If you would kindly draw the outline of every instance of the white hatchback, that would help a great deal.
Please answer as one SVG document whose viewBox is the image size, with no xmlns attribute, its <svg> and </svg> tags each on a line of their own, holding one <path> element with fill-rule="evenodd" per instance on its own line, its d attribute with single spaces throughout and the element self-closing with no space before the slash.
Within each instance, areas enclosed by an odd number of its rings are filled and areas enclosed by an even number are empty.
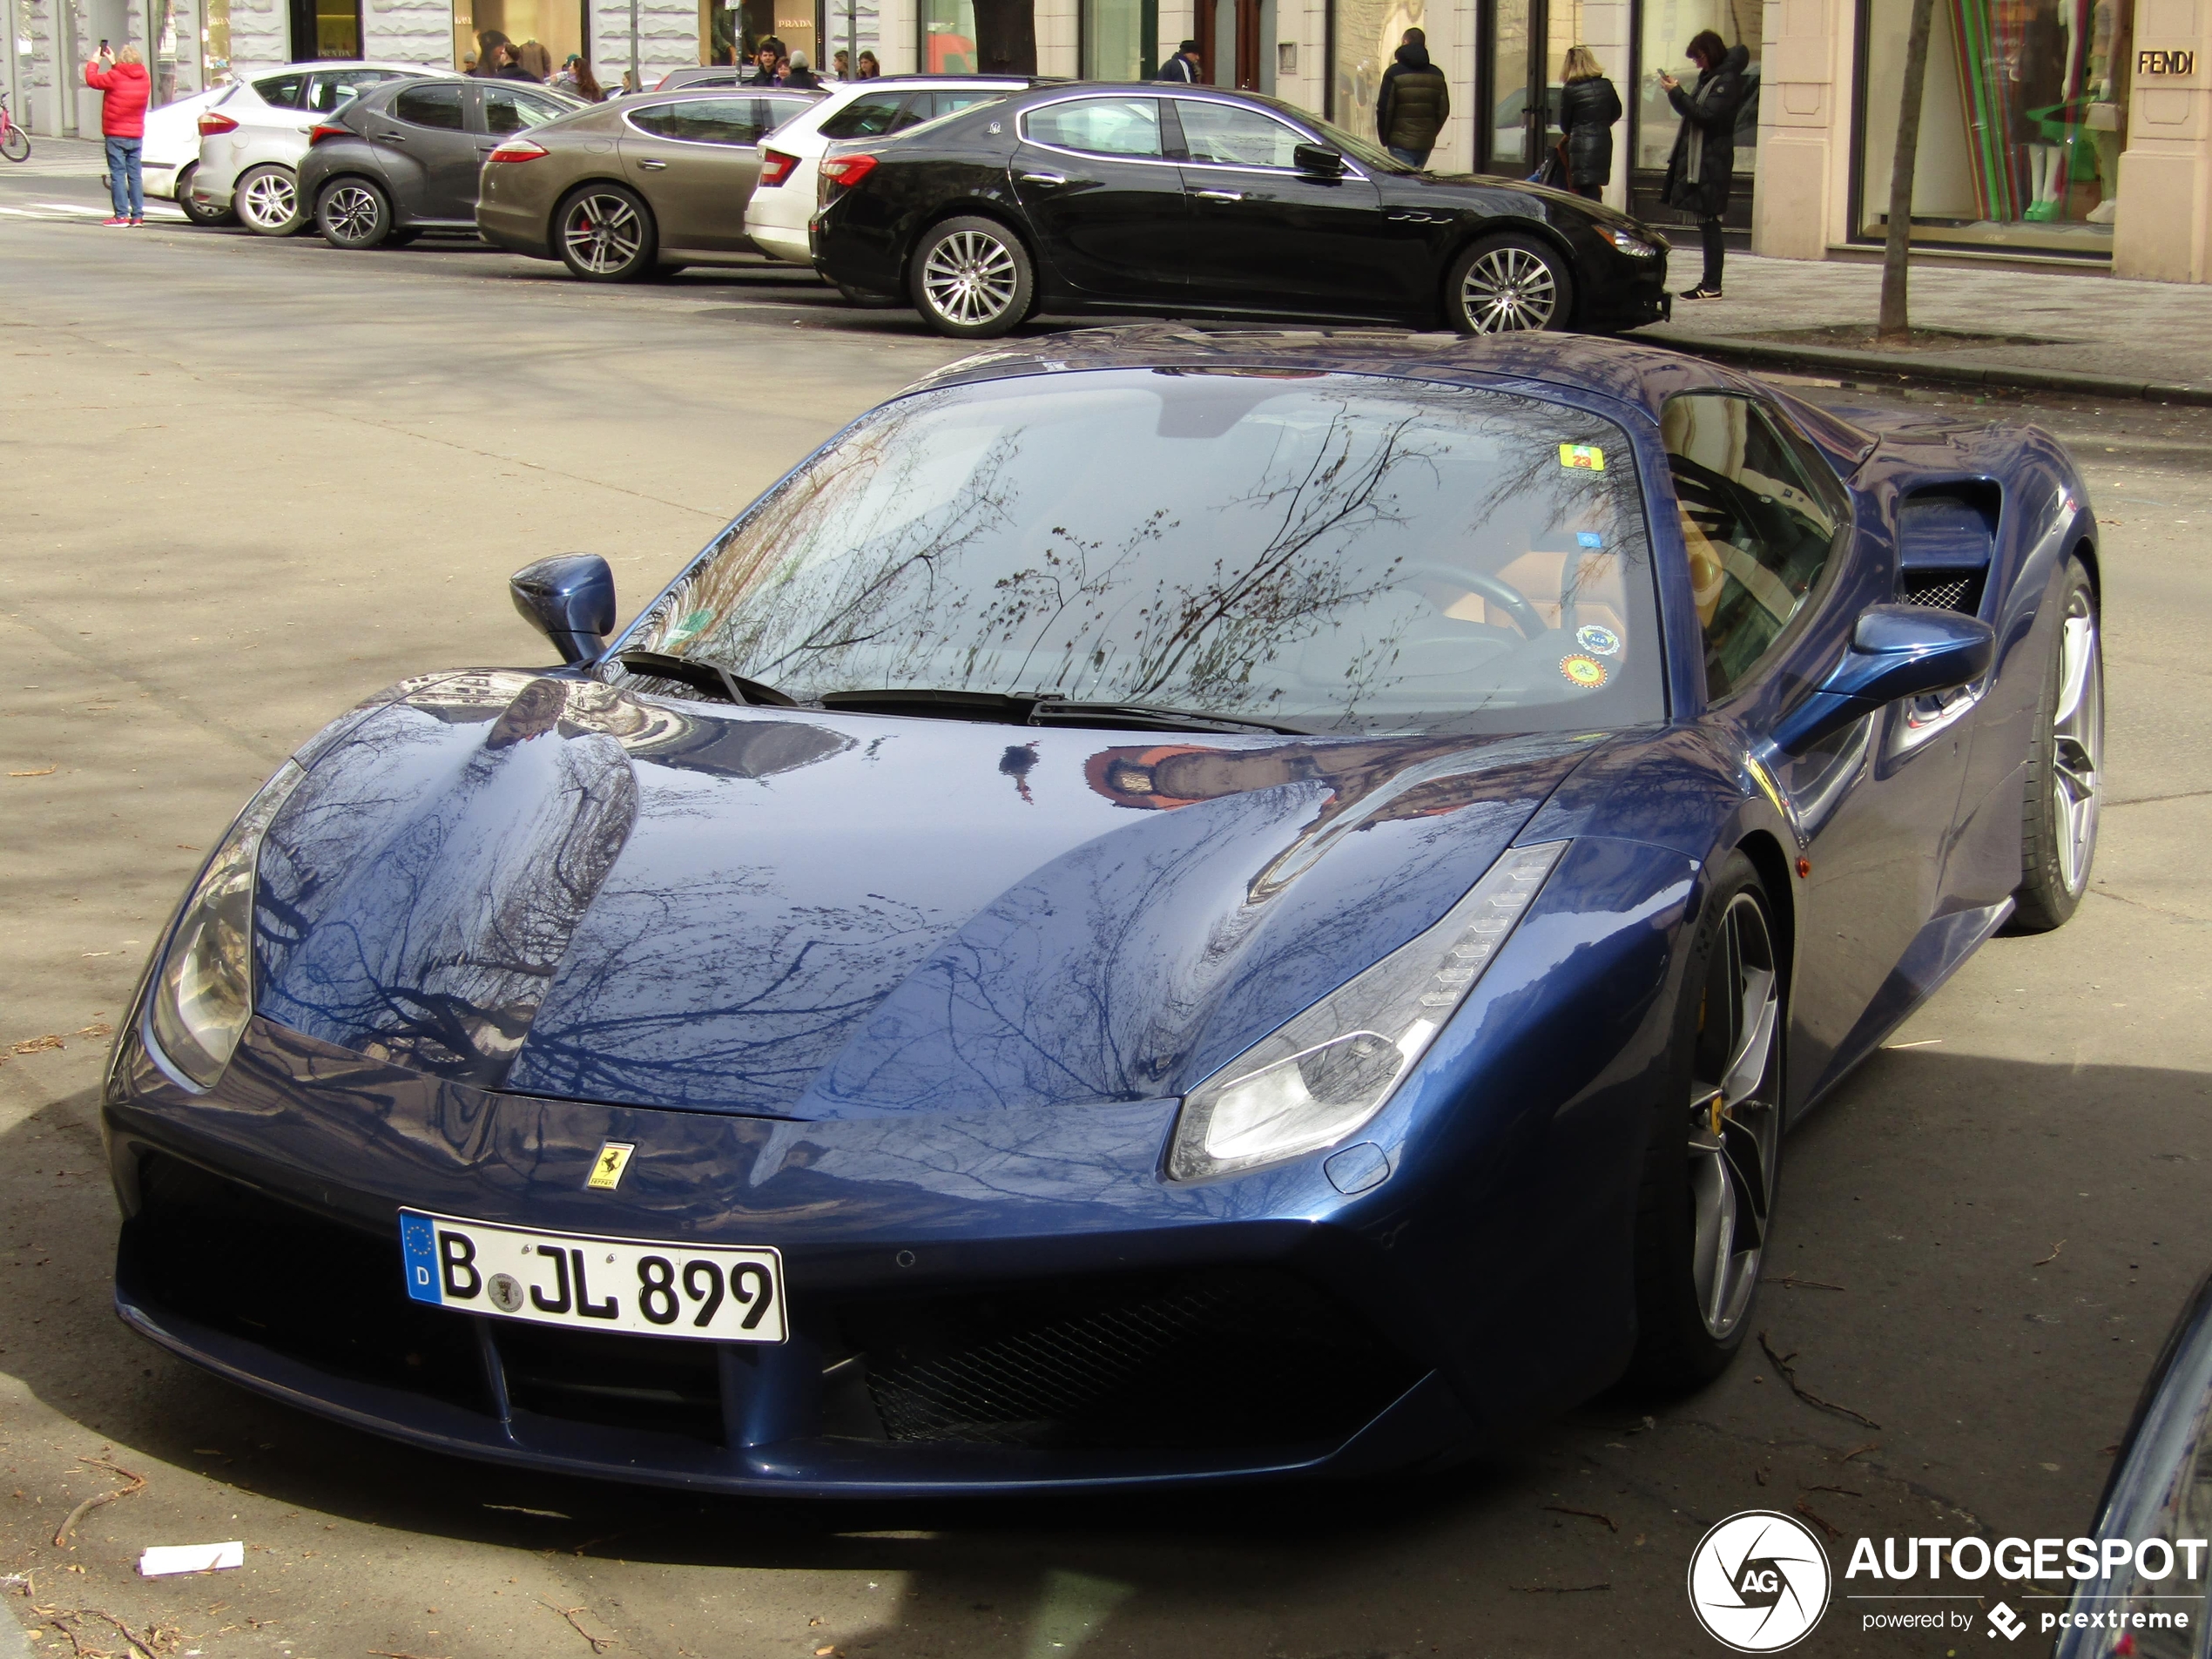
<svg viewBox="0 0 2212 1659">
<path fill-rule="evenodd" d="M 817 206 L 819 162 L 832 141 L 888 136 L 979 104 L 996 101 L 1037 84 L 1028 77 L 900 76 L 835 84 L 829 96 L 778 128 L 761 144 L 761 174 L 745 209 L 746 237 L 764 253 L 775 260 L 799 265 L 813 264 L 806 226 Z"/>
<path fill-rule="evenodd" d="M 219 101 L 201 111 L 198 119 L 199 154 L 190 183 L 186 212 L 199 223 L 216 223 L 233 212 L 250 229 L 265 235 L 287 236 L 304 228 L 309 215 L 296 190 L 296 168 L 308 149 L 310 130 L 367 88 L 388 80 L 425 77 L 458 78 L 455 71 L 374 61 L 348 63 L 301 63 L 239 83 Z"/>
</svg>

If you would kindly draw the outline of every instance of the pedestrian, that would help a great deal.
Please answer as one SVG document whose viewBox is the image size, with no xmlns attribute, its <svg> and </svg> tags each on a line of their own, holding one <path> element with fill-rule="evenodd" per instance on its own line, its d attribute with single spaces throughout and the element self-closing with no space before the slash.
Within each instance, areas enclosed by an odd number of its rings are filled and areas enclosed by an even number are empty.
<svg viewBox="0 0 2212 1659">
<path fill-rule="evenodd" d="M 139 226 L 145 223 L 142 158 L 145 113 L 152 86 L 138 49 L 126 43 L 118 53 L 111 54 L 104 41 L 96 57 L 84 66 L 84 84 L 104 92 L 101 124 L 105 142 L 112 213 L 104 223 L 110 227 Z"/>
<path fill-rule="evenodd" d="M 789 88 L 811 90 L 819 88 L 822 81 L 812 71 L 810 58 L 804 51 L 791 53 L 788 65 L 779 84 Z"/>
<path fill-rule="evenodd" d="M 477 78 L 489 78 L 494 77 L 497 64 L 496 55 L 501 49 L 511 47 L 510 38 L 499 30 L 486 30 L 477 34 L 477 51 L 471 56 L 471 63 L 468 72 Z"/>
<path fill-rule="evenodd" d="M 1163 64 L 1155 78 L 1158 80 L 1195 84 L 1199 81 L 1200 60 L 1199 44 L 1194 38 L 1182 41 L 1177 51 Z"/>
<path fill-rule="evenodd" d="M 749 64 L 741 73 L 741 79 L 746 84 L 757 85 L 776 84 L 779 68 L 784 51 L 783 44 L 773 36 L 762 38 L 758 44 Z"/>
<path fill-rule="evenodd" d="M 621 74 L 617 96 L 626 97 L 637 95 L 642 90 L 637 71 L 624 70 Z"/>
<path fill-rule="evenodd" d="M 1657 81 L 1683 119 L 1670 157 L 1662 193 L 1662 201 L 1691 214 L 1698 222 L 1703 249 L 1703 273 L 1697 287 L 1683 291 L 1680 297 L 1691 300 L 1722 299 L 1724 250 L 1722 220 L 1730 193 L 1736 118 L 1750 89 L 1745 72 L 1749 55 L 1744 46 L 1727 47 L 1716 32 L 1707 29 L 1694 36 L 1685 52 L 1700 71 L 1696 88 L 1686 92 L 1674 76 L 1662 72 Z"/>
<path fill-rule="evenodd" d="M 1424 30 L 1415 27 L 1406 30 L 1392 65 L 1383 76 L 1376 108 L 1376 129 L 1379 138 L 1395 158 L 1415 169 L 1426 168 L 1434 142 L 1448 118 L 1450 107 L 1447 77 L 1430 62 Z"/>
<path fill-rule="evenodd" d="M 536 83 L 536 78 L 519 62 L 519 49 L 510 43 L 502 42 L 492 48 L 488 59 L 489 70 L 480 68 L 480 72 L 486 78 Z"/>
<path fill-rule="evenodd" d="M 475 51 L 468 51 L 462 56 L 461 71 L 464 76 L 472 78 L 475 76 L 479 61 L 478 55 Z"/>
<path fill-rule="evenodd" d="M 571 53 L 566 60 L 561 71 L 554 79 L 553 85 L 588 102 L 595 103 L 604 100 L 605 93 L 593 75 L 588 61 L 581 53 Z"/>
<path fill-rule="evenodd" d="M 550 79 L 553 72 L 552 58 L 550 50 L 535 39 L 529 39 L 515 50 L 517 64 L 529 78 L 543 85 Z"/>
<path fill-rule="evenodd" d="M 1601 200 L 1602 187 L 1609 182 L 1613 152 L 1613 127 L 1622 118 L 1623 108 L 1614 84 L 1606 77 L 1598 58 L 1586 45 L 1571 45 L 1563 60 L 1560 120 L 1567 157 L 1568 180 L 1575 192 L 1593 200 Z"/>
<path fill-rule="evenodd" d="M 880 78 L 882 72 L 879 59 L 872 51 L 863 50 L 859 55 L 857 62 L 857 78 L 863 80 Z"/>
<path fill-rule="evenodd" d="M 850 56 L 847 49 L 839 49 L 833 53 L 832 78 L 840 82 L 851 79 Z"/>
</svg>

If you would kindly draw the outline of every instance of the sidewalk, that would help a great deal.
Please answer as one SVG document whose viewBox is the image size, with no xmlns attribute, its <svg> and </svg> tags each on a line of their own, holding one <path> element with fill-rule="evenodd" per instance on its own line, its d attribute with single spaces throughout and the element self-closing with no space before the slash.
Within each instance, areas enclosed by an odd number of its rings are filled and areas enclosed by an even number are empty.
<svg viewBox="0 0 2212 1659">
<path fill-rule="evenodd" d="M 0 160 L 0 180 L 11 179 L 100 177 L 106 172 L 103 141 L 47 137 L 32 135 L 32 153 L 24 163 L 13 164 Z"/>
<path fill-rule="evenodd" d="M 1730 253 L 1723 300 L 1676 304 L 1672 322 L 1639 330 L 1635 337 L 1757 365 L 1882 376 L 1899 374 L 2010 387 L 2212 404 L 2212 285 L 2164 284 L 2060 272 L 1915 266 L 1910 274 L 1911 319 L 1914 328 L 1955 335 L 1896 354 L 1867 349 L 1878 313 L 1881 273 L 1878 265 L 1768 259 Z M 1677 289 L 1696 275 L 1695 246 L 1674 254 Z M 1865 342 L 1852 336 L 1852 324 L 1868 330 Z"/>
</svg>

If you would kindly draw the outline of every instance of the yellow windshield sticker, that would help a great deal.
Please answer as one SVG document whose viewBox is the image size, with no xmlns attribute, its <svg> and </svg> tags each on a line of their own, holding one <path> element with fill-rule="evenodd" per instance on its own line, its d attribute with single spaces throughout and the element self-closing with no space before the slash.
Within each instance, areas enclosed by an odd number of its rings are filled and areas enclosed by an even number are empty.
<svg viewBox="0 0 2212 1659">
<path fill-rule="evenodd" d="M 1562 468 L 1602 472 L 1605 469 L 1604 452 L 1601 447 L 1588 444 L 1561 443 L 1559 447 L 1560 462 Z"/>
<path fill-rule="evenodd" d="M 1594 658 L 1585 655 L 1575 654 L 1565 657 L 1560 664 L 1561 673 L 1572 683 L 1585 689 L 1597 689 L 1606 683 L 1608 672 L 1604 665 Z"/>
</svg>

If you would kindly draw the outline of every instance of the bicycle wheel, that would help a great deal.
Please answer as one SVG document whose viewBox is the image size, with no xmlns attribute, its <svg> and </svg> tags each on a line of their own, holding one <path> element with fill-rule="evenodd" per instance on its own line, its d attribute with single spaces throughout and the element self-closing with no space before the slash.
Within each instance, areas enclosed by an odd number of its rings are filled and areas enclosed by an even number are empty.
<svg viewBox="0 0 2212 1659">
<path fill-rule="evenodd" d="M 31 152 L 30 136 L 22 128 L 10 123 L 3 134 L 0 134 L 0 155 L 11 162 L 20 163 L 27 159 Z"/>
</svg>

